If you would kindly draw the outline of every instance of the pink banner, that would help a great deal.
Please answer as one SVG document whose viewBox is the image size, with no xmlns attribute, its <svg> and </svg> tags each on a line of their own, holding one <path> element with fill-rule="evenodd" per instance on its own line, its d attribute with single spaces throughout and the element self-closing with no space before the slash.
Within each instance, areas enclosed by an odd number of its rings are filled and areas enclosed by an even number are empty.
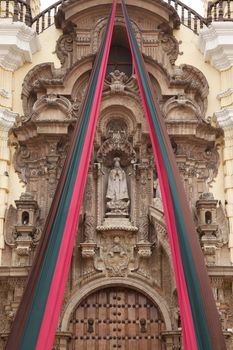
<svg viewBox="0 0 233 350">
<path fill-rule="evenodd" d="M 83 197 L 89 164 L 92 151 L 96 127 L 100 108 L 102 93 L 106 71 L 111 43 L 116 11 L 116 0 L 114 0 L 108 35 L 104 52 L 104 56 L 101 65 L 92 109 L 85 142 L 81 158 L 80 163 L 69 210 L 60 250 L 53 278 L 47 303 L 43 321 L 41 327 L 36 349 L 39 350 L 49 350 L 52 348 L 57 325 L 69 271 L 76 234 L 78 225 L 79 215 Z"/>
<path fill-rule="evenodd" d="M 198 350 L 195 332 L 186 284 L 181 257 L 174 213 L 172 203 L 169 184 L 165 167 L 152 119 L 145 95 L 140 73 L 129 31 L 123 5 L 122 8 L 126 25 L 128 37 L 138 82 L 141 97 L 149 129 L 154 155 L 155 157 L 161 192 L 164 211 L 168 232 L 172 256 L 176 281 L 180 310 L 184 343 L 185 350 Z"/>
</svg>

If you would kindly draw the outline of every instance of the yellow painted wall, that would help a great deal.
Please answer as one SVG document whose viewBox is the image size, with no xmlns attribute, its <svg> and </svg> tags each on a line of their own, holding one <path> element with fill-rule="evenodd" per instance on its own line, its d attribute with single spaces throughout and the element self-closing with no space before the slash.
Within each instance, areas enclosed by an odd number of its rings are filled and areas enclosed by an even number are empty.
<svg viewBox="0 0 233 350">
<path fill-rule="evenodd" d="M 178 41 L 182 41 L 180 47 L 180 51 L 184 54 L 179 56 L 176 62 L 177 65 L 184 64 L 189 64 L 194 66 L 200 70 L 205 76 L 208 82 L 209 86 L 208 107 L 207 112 L 205 118 L 209 117 L 213 118 L 215 112 L 221 109 L 220 101 L 217 99 L 217 95 L 221 92 L 222 88 L 221 75 L 217 70 L 208 63 L 206 63 L 202 54 L 198 48 L 198 43 L 199 37 L 195 34 L 189 29 L 184 26 L 181 26 L 181 29 L 174 32 L 175 36 Z M 223 204 L 225 202 L 224 187 L 224 179 L 223 156 L 223 143 L 221 139 L 217 141 L 219 151 L 220 161 L 217 177 L 212 185 L 211 191 L 216 199 L 221 200 Z"/>
<path fill-rule="evenodd" d="M 203 55 L 198 48 L 198 43 L 199 37 L 195 34 L 189 29 L 184 26 L 181 26 L 181 29 L 174 31 L 175 36 L 178 41 L 182 41 L 180 47 L 180 51 L 184 54 L 179 56 L 176 62 L 177 65 L 182 64 L 189 64 L 194 66 L 200 70 L 205 76 L 209 84 L 210 89 L 208 99 L 208 109 L 205 117 L 211 116 L 212 117 L 215 112 L 220 110 L 220 103 L 216 97 L 221 91 L 221 76 L 219 72 L 213 67 L 209 63 L 205 63 Z"/>
<path fill-rule="evenodd" d="M 60 67 L 60 62 L 55 53 L 56 43 L 58 39 L 61 34 L 61 31 L 56 29 L 55 26 L 52 26 L 39 35 L 41 46 L 41 50 L 33 55 L 33 62 L 25 64 L 25 65 L 17 70 L 13 75 L 13 111 L 22 115 L 23 113 L 21 95 L 23 82 L 26 75 L 33 67 L 41 63 L 50 62 L 54 62 L 56 68 Z M 25 187 L 23 183 L 20 182 L 18 176 L 15 172 L 13 164 L 11 164 L 9 170 L 9 186 L 8 205 L 15 205 L 14 201 L 19 198 L 20 194 L 25 191 Z M 14 147 L 11 147 L 10 151 L 11 153 L 11 159 L 13 159 L 13 155 L 15 151 Z"/>
<path fill-rule="evenodd" d="M 14 74 L 13 79 L 14 79 L 13 86 L 13 111 L 22 114 L 23 112 L 21 98 L 22 84 L 27 73 L 35 66 L 42 63 L 50 62 L 54 62 L 56 68 L 60 67 L 60 62 L 55 53 L 56 43 L 58 39 L 62 32 L 54 27 L 56 26 L 52 26 L 39 35 L 41 45 L 41 50 L 33 55 L 33 62 L 31 63 L 24 64 L 24 66 L 18 69 Z"/>
</svg>

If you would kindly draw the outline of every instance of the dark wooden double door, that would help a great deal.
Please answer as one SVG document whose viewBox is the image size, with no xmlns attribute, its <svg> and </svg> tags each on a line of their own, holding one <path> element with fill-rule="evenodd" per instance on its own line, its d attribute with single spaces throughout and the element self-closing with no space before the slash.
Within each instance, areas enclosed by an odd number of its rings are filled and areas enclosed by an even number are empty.
<svg viewBox="0 0 233 350">
<path fill-rule="evenodd" d="M 73 333 L 71 350 L 114 350 L 118 349 L 123 350 L 162 350 L 161 333 L 165 328 L 164 322 L 158 307 L 151 302 L 147 297 L 136 291 L 131 289 L 114 287 L 114 288 L 103 289 L 88 296 L 76 309 L 70 321 L 70 331 Z"/>
</svg>

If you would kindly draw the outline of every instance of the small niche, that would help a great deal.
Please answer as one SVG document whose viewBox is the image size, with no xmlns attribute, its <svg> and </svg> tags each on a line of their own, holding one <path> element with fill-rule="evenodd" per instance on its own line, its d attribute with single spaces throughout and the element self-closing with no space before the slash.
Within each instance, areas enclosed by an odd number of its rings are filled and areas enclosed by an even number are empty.
<svg viewBox="0 0 233 350">
<path fill-rule="evenodd" d="M 205 214 L 205 222 L 207 225 L 212 223 L 212 213 L 209 211 L 208 210 Z"/>
<path fill-rule="evenodd" d="M 24 225 L 28 225 L 29 223 L 29 213 L 26 211 L 25 210 L 22 214 L 22 224 Z"/>
</svg>

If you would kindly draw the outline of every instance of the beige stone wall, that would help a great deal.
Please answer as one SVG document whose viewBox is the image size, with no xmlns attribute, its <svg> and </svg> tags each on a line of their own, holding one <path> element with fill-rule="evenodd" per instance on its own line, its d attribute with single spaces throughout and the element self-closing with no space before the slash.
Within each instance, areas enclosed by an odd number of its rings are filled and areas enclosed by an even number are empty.
<svg viewBox="0 0 233 350">
<path fill-rule="evenodd" d="M 178 65 L 184 63 L 192 65 L 201 70 L 207 79 L 210 87 L 210 92 L 208 98 L 208 109 L 205 117 L 212 117 L 216 111 L 220 110 L 220 101 L 218 101 L 216 97 L 220 90 L 221 83 L 220 74 L 217 70 L 208 63 L 205 62 L 203 57 L 198 48 L 198 36 L 194 34 L 191 30 L 181 25 L 181 29 L 174 32 L 175 36 L 178 41 L 182 41 L 180 46 L 180 50 L 184 54 L 179 56 L 176 64 Z M 44 62 L 54 62 L 55 67 L 59 67 L 60 63 L 55 53 L 55 48 L 56 42 L 61 33 L 58 29 L 57 31 L 53 25 L 39 36 L 42 47 L 40 51 L 33 56 L 33 62 L 25 65 L 14 73 L 13 96 L 13 110 L 22 115 L 21 90 L 21 85 L 26 74 L 32 67 Z M 219 171 L 216 181 L 213 185 L 212 191 L 215 197 L 224 201 L 223 180 L 223 167 L 222 162 L 220 162 Z M 10 189 L 10 203 L 14 202 L 15 193 L 19 193 L 16 188 L 18 184 Z M 220 146 L 219 151 L 221 157 L 222 154 L 222 149 Z"/>
<path fill-rule="evenodd" d="M 180 51 L 184 53 L 179 56 L 176 64 L 178 65 L 184 63 L 192 65 L 201 70 L 207 79 L 210 87 L 210 92 L 208 98 L 208 109 L 205 117 L 212 117 L 216 111 L 220 110 L 220 102 L 216 97 L 220 91 L 221 83 L 220 73 L 208 63 L 205 62 L 203 57 L 198 48 L 198 36 L 186 27 L 181 26 L 180 30 L 176 30 L 174 33 L 177 40 L 182 42 L 180 46 Z M 53 26 L 38 36 L 41 43 L 41 50 L 33 55 L 33 62 L 26 64 L 13 73 L 13 93 L 12 99 L 13 111 L 18 113 L 21 115 L 23 112 L 22 107 L 21 96 L 22 84 L 25 76 L 30 69 L 38 64 L 46 62 L 54 62 L 55 67 L 59 67 L 60 63 L 55 53 L 56 41 L 62 33 Z M 223 151 L 220 140 L 219 145 L 220 162 L 218 175 L 212 189 L 215 198 L 224 201 L 224 172 L 222 159 Z M 10 181 L 9 194 L 9 199 L 8 204 L 14 204 L 14 200 L 18 198 L 23 189 L 16 176 L 12 163 L 10 166 L 11 180 L 14 173 L 13 181 Z"/>
</svg>

